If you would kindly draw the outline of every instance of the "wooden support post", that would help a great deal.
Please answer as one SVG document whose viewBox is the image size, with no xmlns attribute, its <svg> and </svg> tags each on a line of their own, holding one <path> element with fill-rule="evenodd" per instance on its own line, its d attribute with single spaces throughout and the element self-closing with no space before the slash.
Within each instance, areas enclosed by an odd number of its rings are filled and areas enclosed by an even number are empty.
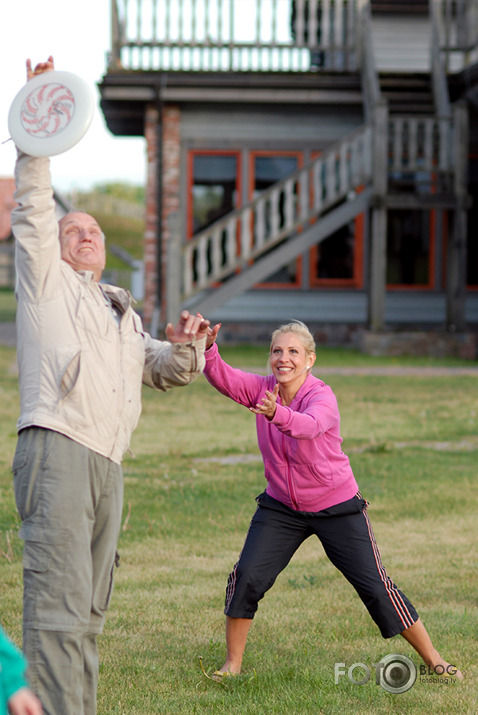
<svg viewBox="0 0 478 715">
<path fill-rule="evenodd" d="M 181 307 L 181 291 L 182 281 L 181 268 L 183 264 L 181 253 L 181 237 L 179 229 L 178 215 L 172 214 L 168 217 L 169 231 L 168 229 L 169 239 L 167 246 L 166 294 L 166 323 L 171 322 L 174 326 L 179 318 Z"/>
<path fill-rule="evenodd" d="M 161 210 L 163 253 L 161 270 L 164 289 L 160 294 L 161 312 L 165 318 L 165 323 L 171 322 L 175 325 L 179 317 L 182 286 L 182 258 L 181 253 L 182 237 L 185 233 L 182 221 L 180 191 L 180 158 L 181 150 L 180 135 L 181 109 L 176 105 L 163 105 L 162 112 L 162 144 L 161 149 L 162 169 Z"/>
<path fill-rule="evenodd" d="M 144 255 L 144 285 L 143 322 L 146 328 L 155 337 L 156 326 L 160 320 L 159 310 L 157 298 L 161 277 L 158 266 L 161 249 L 161 242 L 160 203 L 158 206 L 158 197 L 160 193 L 161 151 L 160 147 L 161 121 L 160 113 L 157 106 L 151 105 L 146 108 L 145 117 L 145 134 L 147 153 L 146 215 L 143 251 Z"/>
<path fill-rule="evenodd" d="M 454 192 L 457 204 L 454 214 L 453 228 L 447 243 L 447 329 L 451 332 L 462 332 L 466 329 L 465 313 L 466 291 L 467 241 L 467 196 L 468 152 L 468 110 L 465 102 L 458 102 L 454 109 Z"/>
<path fill-rule="evenodd" d="M 386 201 L 388 177 L 388 107 L 386 102 L 380 102 L 373 108 L 373 119 L 372 123 L 373 141 L 372 171 L 374 196 L 372 203 L 370 249 L 370 265 L 368 303 L 368 314 L 369 326 L 371 330 L 382 330 L 385 324 L 386 270 L 387 214 Z"/>
<path fill-rule="evenodd" d="M 111 4 L 111 52 L 108 58 L 108 69 L 112 69 L 114 70 L 121 67 L 121 42 L 120 33 L 119 16 L 117 4 L 117 0 L 110 0 Z"/>
</svg>

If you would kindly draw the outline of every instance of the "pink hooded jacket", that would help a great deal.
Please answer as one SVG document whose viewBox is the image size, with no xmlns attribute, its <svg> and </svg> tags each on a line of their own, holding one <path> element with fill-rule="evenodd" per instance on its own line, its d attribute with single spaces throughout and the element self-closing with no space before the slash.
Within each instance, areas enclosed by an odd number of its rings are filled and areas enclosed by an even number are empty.
<svg viewBox="0 0 478 715">
<path fill-rule="evenodd" d="M 330 387 L 320 380 L 309 374 L 289 407 L 282 405 L 279 396 L 274 417 L 271 421 L 262 415 L 256 415 L 256 424 L 259 448 L 262 454 L 267 482 L 267 494 L 291 508 L 298 511 L 317 512 L 352 498 L 359 491 L 348 458 L 341 450 L 340 419 L 336 398 Z M 205 352 L 206 362 L 204 374 L 211 385 L 224 395 L 249 408 L 259 402 L 266 389 L 272 391 L 276 382 L 274 375 L 262 376 L 233 368 L 223 361 L 219 354 L 216 344 Z"/>
</svg>

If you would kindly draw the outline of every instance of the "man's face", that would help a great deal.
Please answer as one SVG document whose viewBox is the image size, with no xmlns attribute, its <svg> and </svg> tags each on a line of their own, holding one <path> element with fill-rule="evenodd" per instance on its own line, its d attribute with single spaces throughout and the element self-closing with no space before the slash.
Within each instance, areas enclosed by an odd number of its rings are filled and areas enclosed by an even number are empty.
<svg viewBox="0 0 478 715">
<path fill-rule="evenodd" d="M 68 214 L 60 220 L 60 239 L 62 259 L 76 270 L 88 270 L 94 272 L 95 280 L 99 281 L 106 261 L 104 238 L 100 228 L 95 219 L 86 213 L 73 212 Z"/>
</svg>

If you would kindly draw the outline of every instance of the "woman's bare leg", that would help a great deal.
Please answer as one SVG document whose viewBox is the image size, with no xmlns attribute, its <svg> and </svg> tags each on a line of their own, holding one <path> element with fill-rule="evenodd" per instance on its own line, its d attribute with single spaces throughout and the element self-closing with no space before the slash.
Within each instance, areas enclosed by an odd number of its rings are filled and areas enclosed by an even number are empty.
<svg viewBox="0 0 478 715">
<path fill-rule="evenodd" d="M 412 626 L 405 630 L 400 634 L 417 652 L 422 658 L 426 665 L 432 668 L 439 666 L 443 667 L 445 675 L 448 674 L 463 680 L 463 674 L 457 669 L 455 674 L 452 665 L 443 659 L 433 645 L 429 635 L 425 627 L 419 618 Z"/>
<path fill-rule="evenodd" d="M 227 648 L 226 660 L 219 672 L 229 672 L 235 674 L 239 674 L 241 670 L 242 661 L 247 639 L 248 633 L 252 623 L 252 619 L 234 618 L 226 616 L 226 650 Z"/>
</svg>

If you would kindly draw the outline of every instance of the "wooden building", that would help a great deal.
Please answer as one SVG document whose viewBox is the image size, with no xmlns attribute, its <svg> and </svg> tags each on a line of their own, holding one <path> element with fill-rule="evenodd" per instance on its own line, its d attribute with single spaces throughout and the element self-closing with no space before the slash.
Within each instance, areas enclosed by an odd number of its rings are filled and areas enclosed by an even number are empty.
<svg viewBox="0 0 478 715">
<path fill-rule="evenodd" d="M 0 177 L 0 288 L 14 289 L 16 281 L 15 262 L 15 251 L 14 238 L 11 226 L 11 215 L 12 211 L 17 204 L 14 198 L 15 188 L 15 180 L 13 176 L 11 177 Z M 66 213 L 76 209 L 68 199 L 58 192 L 54 190 L 53 195 L 55 206 L 55 212 L 58 222 Z"/>
<path fill-rule="evenodd" d="M 478 0 L 147 0 L 112 0 L 112 46 L 106 74 L 100 83 L 101 103 L 108 127 L 114 134 L 145 136 L 148 161 L 145 252 L 144 322 L 154 331 L 176 317 L 183 306 L 224 323 L 223 334 L 232 338 L 264 337 L 277 324 L 297 317 L 310 324 L 325 343 L 359 343 L 387 333 L 427 331 L 464 337 L 478 326 Z"/>
</svg>

